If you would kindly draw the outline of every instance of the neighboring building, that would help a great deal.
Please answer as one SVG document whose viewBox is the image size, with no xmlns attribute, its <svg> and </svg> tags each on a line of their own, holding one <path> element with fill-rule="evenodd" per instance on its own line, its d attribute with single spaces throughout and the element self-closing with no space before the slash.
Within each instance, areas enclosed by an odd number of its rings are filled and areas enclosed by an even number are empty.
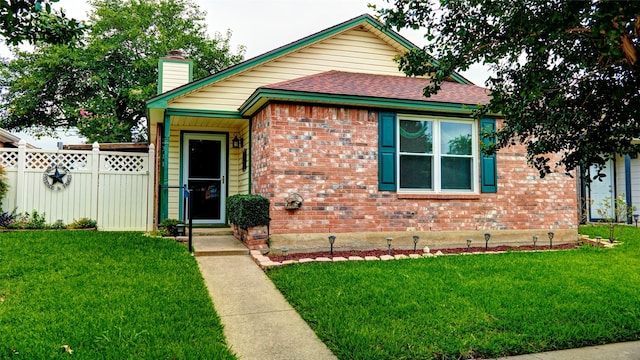
<svg viewBox="0 0 640 360">
<path fill-rule="evenodd" d="M 477 123 L 470 115 L 475 106 L 490 101 L 487 91 L 454 74 L 437 95 L 425 99 L 421 90 L 430 83 L 428 78 L 410 78 L 401 73 L 393 59 L 415 46 L 368 15 L 363 15 L 193 82 L 191 62 L 173 54 L 160 60 L 159 95 L 147 101 L 150 139 L 158 150 L 158 185 L 173 186 L 187 184 L 194 189 L 192 217 L 197 224 L 225 224 L 225 197 L 240 193 L 259 194 L 271 199 L 270 237 L 273 245 L 299 249 L 326 248 L 328 235 L 337 235 L 336 245 L 352 247 L 386 246 L 385 238 L 392 236 L 394 246 L 413 246 L 412 235 L 419 235 L 421 246 L 465 246 L 468 237 L 484 247 L 483 234 L 490 231 L 492 244 L 510 242 L 530 242 L 534 233 L 545 239 L 547 232 L 553 231 L 557 242 L 577 239 L 578 207 L 575 180 L 562 174 L 551 174 L 542 179 L 526 162 L 524 146 L 516 145 L 500 150 L 495 156 L 481 154 L 482 129 L 501 125 L 499 120 L 491 116 Z M 183 218 L 185 211 L 182 191 L 171 189 L 158 191 L 158 218 Z M 300 210 L 288 209 L 287 199 L 295 196 L 304 201 Z"/>
<path fill-rule="evenodd" d="M 4 129 L 0 128 L 0 148 L 18 148 L 18 145 L 21 139 L 8 131 Z M 27 148 L 35 148 L 33 145 L 27 144 L 26 145 Z"/>
<path fill-rule="evenodd" d="M 606 166 L 600 172 L 606 176 L 599 179 L 592 180 L 597 173 L 596 167 L 591 167 L 585 175 L 591 178 L 591 181 L 586 181 L 582 178 L 580 190 L 581 194 L 582 222 L 599 221 L 614 217 L 615 199 L 620 198 L 624 200 L 630 209 L 633 205 L 640 209 L 640 160 L 636 154 L 631 155 L 618 155 L 606 162 Z M 633 216 L 626 219 L 616 219 L 620 222 L 630 222 L 634 221 Z M 640 213 L 637 209 L 636 214 Z"/>
</svg>

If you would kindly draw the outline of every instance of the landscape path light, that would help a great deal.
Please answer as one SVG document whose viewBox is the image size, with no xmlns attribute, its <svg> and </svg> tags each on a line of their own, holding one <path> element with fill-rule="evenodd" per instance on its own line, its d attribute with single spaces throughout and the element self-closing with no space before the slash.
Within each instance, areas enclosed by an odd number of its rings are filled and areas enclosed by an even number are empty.
<svg viewBox="0 0 640 360">
<path fill-rule="evenodd" d="M 390 237 L 386 238 L 386 239 L 388 247 L 388 255 L 391 255 L 391 246 L 393 238 L 391 237 Z"/>
<path fill-rule="evenodd" d="M 635 223 L 636 229 L 638 226 L 638 222 L 640 215 L 640 214 L 634 213 L 633 215 L 633 219 Z"/>
<path fill-rule="evenodd" d="M 282 247 L 281 250 L 282 254 L 286 260 L 288 253 L 289 249 L 286 247 Z"/>
<path fill-rule="evenodd" d="M 533 248 L 535 252 L 537 244 L 538 239 L 538 235 L 533 235 Z"/>
<path fill-rule="evenodd" d="M 485 251 L 488 251 L 488 242 L 490 239 L 491 238 L 491 234 L 490 233 L 486 233 L 484 234 L 485 244 Z"/>
<path fill-rule="evenodd" d="M 327 238 L 329 239 L 330 247 L 330 253 L 332 257 L 333 255 L 333 247 L 337 236 L 331 235 Z"/>
<path fill-rule="evenodd" d="M 548 235 L 550 243 L 550 250 L 552 247 L 552 242 L 554 237 L 554 233 L 552 232 L 548 232 Z"/>
<path fill-rule="evenodd" d="M 470 252 L 470 247 L 472 240 L 472 238 L 467 238 L 466 243 L 467 241 L 467 252 Z"/>
<path fill-rule="evenodd" d="M 413 251 L 415 254 L 416 250 L 417 244 L 419 240 L 419 236 L 418 235 L 414 235 L 413 237 L 414 249 Z"/>
<path fill-rule="evenodd" d="M 602 238 L 601 236 L 596 236 L 596 242 L 598 247 L 599 247 L 601 242 Z"/>
</svg>

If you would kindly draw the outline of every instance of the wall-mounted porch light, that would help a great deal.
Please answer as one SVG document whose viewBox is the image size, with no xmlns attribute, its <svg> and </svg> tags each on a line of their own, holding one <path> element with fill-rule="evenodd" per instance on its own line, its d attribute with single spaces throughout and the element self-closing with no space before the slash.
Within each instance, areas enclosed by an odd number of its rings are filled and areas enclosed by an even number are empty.
<svg viewBox="0 0 640 360">
<path fill-rule="evenodd" d="M 234 138 L 232 140 L 232 147 L 235 148 L 241 148 L 244 146 L 244 142 L 242 137 L 241 137 L 239 133 L 235 133 L 234 136 Z"/>
</svg>

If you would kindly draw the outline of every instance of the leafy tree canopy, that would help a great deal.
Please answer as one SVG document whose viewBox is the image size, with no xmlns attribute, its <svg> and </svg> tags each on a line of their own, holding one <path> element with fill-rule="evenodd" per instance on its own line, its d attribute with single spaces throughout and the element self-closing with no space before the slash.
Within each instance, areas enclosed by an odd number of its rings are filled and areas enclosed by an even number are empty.
<svg viewBox="0 0 640 360">
<path fill-rule="evenodd" d="M 560 169 L 568 172 L 583 164 L 602 164 L 613 154 L 637 153 L 632 139 L 640 138 L 640 63 L 638 59 L 640 43 L 640 2 L 597 0 L 588 1 L 546 0 L 497 1 L 493 0 L 395 0 L 390 8 L 378 9 L 379 14 L 389 27 L 423 29 L 429 44 L 423 48 L 411 51 L 399 59 L 400 69 L 410 75 L 432 75 L 434 82 L 424 92 L 426 96 L 436 93 L 452 72 L 467 70 L 472 63 L 484 63 L 495 73 L 486 83 L 492 94 L 492 101 L 474 115 L 478 118 L 487 114 L 501 114 L 506 121 L 497 134 L 497 147 L 505 147 L 517 140 L 527 145 L 527 158 L 540 172 L 541 176 Z M 549 157 L 549 153 L 559 153 L 562 160 L 553 164 Z"/>
<path fill-rule="evenodd" d="M 90 31 L 78 42 L 61 45 L 37 44 L 33 52 L 18 52 L 15 59 L 7 63 L 0 71 L 0 80 L 5 82 L 6 90 L 1 102 L 6 111 L 0 113 L 0 126 L 11 129 L 29 130 L 38 134 L 49 134 L 56 128 L 77 127 L 80 134 L 92 142 L 124 142 L 146 140 L 145 100 L 157 93 L 157 73 L 158 59 L 167 55 L 169 50 L 181 50 L 186 57 L 194 62 L 194 78 L 203 77 L 243 60 L 244 48 L 240 47 L 235 54 L 229 48 L 230 31 L 224 36 L 217 34 L 211 39 L 206 32 L 205 15 L 191 0 L 92 0 L 93 9 L 89 17 Z"/>
<path fill-rule="evenodd" d="M 39 41 L 56 44 L 68 42 L 80 36 L 84 30 L 83 24 L 74 19 L 67 18 L 62 11 L 53 11 L 50 5 L 60 0 L 0 0 L 0 37 L 4 38 L 6 42 L 13 45 L 17 45 L 24 41 L 35 43 Z"/>
</svg>

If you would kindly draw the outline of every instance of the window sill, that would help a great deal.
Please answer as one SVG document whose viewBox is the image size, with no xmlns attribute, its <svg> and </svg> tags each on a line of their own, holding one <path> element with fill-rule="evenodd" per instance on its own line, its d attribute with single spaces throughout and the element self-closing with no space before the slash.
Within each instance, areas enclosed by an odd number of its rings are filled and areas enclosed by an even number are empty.
<svg viewBox="0 0 640 360">
<path fill-rule="evenodd" d="M 480 200 L 480 194 L 448 194 L 446 193 L 430 194 L 404 193 L 398 193 L 397 195 L 398 199 L 409 199 L 432 200 L 462 200 L 475 201 Z"/>
</svg>

